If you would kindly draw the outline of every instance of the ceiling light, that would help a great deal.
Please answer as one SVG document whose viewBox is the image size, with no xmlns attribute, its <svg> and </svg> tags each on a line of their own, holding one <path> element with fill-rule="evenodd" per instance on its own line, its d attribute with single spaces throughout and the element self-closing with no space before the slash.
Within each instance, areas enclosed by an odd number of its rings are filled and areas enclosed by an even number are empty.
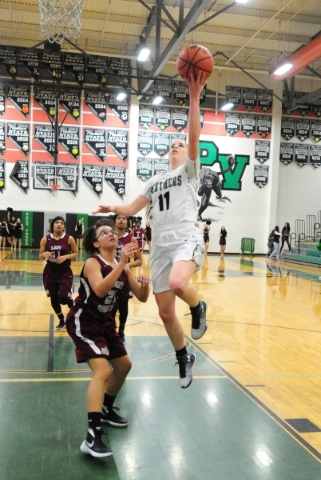
<svg viewBox="0 0 321 480">
<path fill-rule="evenodd" d="M 155 105 L 157 105 L 163 102 L 163 97 L 161 96 L 156 96 L 153 100 L 152 104 L 153 103 Z"/>
<path fill-rule="evenodd" d="M 274 70 L 273 73 L 273 74 L 279 76 L 277 75 L 282 75 L 292 69 L 293 65 L 292 63 L 288 62 L 281 65 Z"/>
<path fill-rule="evenodd" d="M 150 52 L 150 49 L 145 46 L 140 49 L 138 54 L 137 61 L 141 61 L 142 62 L 146 61 L 149 56 Z"/>
<path fill-rule="evenodd" d="M 126 92 L 119 92 L 117 95 L 116 99 L 119 101 L 122 101 L 126 99 L 127 97 L 127 96 Z"/>
<path fill-rule="evenodd" d="M 235 0 L 236 2 L 237 3 L 244 4 L 248 2 L 250 0 Z"/>
<path fill-rule="evenodd" d="M 228 110 L 232 109 L 234 105 L 233 103 L 228 103 L 224 105 L 221 107 L 221 110 L 225 111 Z"/>
</svg>

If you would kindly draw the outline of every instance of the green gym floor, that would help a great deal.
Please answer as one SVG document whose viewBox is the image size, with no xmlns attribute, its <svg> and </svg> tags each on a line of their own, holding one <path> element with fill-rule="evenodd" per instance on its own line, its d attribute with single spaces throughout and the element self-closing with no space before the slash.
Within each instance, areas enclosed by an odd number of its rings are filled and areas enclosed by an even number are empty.
<svg viewBox="0 0 321 480">
<path fill-rule="evenodd" d="M 238 360 L 229 352 L 217 354 L 216 337 L 226 350 L 231 342 L 236 342 L 235 351 L 241 351 L 248 340 L 240 330 L 243 326 L 231 321 L 230 313 L 224 317 L 223 305 L 216 309 L 222 287 L 229 288 L 229 281 L 246 295 L 248 280 L 254 279 L 257 285 L 274 277 L 280 280 L 281 276 L 302 278 L 318 289 L 318 271 L 291 268 L 279 264 L 268 269 L 263 259 L 242 260 L 238 257 L 226 258 L 224 273 L 226 283 L 222 284 L 217 274 L 218 257 L 209 258 L 209 267 L 194 279 L 200 289 L 206 284 L 209 306 L 209 334 L 196 344 L 189 336 L 189 327 L 185 331 L 189 351 L 196 354 L 193 384 L 186 390 L 179 389 L 178 372 L 171 346 L 159 320 L 152 293 L 147 305 L 131 303 L 126 340 L 126 347 L 133 363 L 133 367 L 115 403 L 120 409 L 120 414 L 129 419 L 129 427 L 124 429 L 104 426 L 104 441 L 114 452 L 113 456 L 102 459 L 95 459 L 80 452 L 79 447 L 86 434 L 86 391 L 91 374 L 86 364 L 76 365 L 73 345 L 66 333 L 54 331 L 56 321 L 42 287 L 42 262 L 38 262 L 38 252 L 29 250 L 14 254 L 7 252 L 0 263 L 0 302 L 2 309 L 0 320 L 0 445 L 0 480 L 7 480 L 199 480 L 321 480 L 321 452 L 279 413 L 278 400 L 287 415 L 286 399 L 274 397 L 270 403 L 264 401 L 256 394 L 257 388 L 268 382 L 268 371 L 260 372 L 252 385 L 233 374 L 230 365 Z M 79 258 L 75 280 L 77 285 L 83 258 Z M 180 305 L 182 321 L 186 321 L 185 307 Z M 219 324 L 225 322 L 229 327 L 221 333 Z M 287 289 L 293 288 L 297 281 L 287 283 Z M 292 404 L 291 393 L 288 389 L 288 402 Z M 145 270 L 149 264 L 144 254 Z M 304 417 L 307 411 L 297 411 Z"/>
</svg>

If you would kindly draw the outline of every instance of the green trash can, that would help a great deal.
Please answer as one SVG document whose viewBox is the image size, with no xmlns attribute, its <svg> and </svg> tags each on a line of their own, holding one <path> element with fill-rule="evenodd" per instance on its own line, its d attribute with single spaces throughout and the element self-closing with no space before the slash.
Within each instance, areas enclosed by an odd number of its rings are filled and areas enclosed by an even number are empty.
<svg viewBox="0 0 321 480">
<path fill-rule="evenodd" d="M 242 238 L 241 243 L 241 250 L 243 255 L 245 251 L 246 252 L 250 252 L 250 255 L 253 255 L 255 248 L 255 239 L 251 238 Z"/>
</svg>

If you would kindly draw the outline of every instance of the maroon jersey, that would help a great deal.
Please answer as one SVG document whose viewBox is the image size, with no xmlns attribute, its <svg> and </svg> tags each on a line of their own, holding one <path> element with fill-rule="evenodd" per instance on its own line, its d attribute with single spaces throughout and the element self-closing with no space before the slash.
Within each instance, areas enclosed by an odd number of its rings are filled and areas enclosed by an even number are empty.
<svg viewBox="0 0 321 480">
<path fill-rule="evenodd" d="M 129 233 L 125 233 L 123 236 L 118 238 L 118 245 L 115 252 L 115 258 L 119 261 L 121 257 L 121 253 L 123 246 L 129 243 L 131 243 L 132 239 L 132 235 Z"/>
<path fill-rule="evenodd" d="M 139 248 L 141 251 L 142 249 L 144 234 L 144 229 L 141 227 L 137 228 L 136 226 L 134 229 L 134 237 L 137 239 Z"/>
<path fill-rule="evenodd" d="M 49 296 L 60 295 L 67 298 L 71 298 L 73 293 L 73 274 L 70 265 L 72 260 L 68 259 L 60 264 L 55 261 L 60 256 L 72 253 L 68 244 L 69 239 L 69 235 L 65 233 L 58 240 L 54 238 L 52 234 L 48 234 L 46 237 L 47 241 L 46 250 L 54 254 L 54 257 L 46 259 L 46 264 L 43 271 L 43 283 L 48 297 Z"/>
</svg>

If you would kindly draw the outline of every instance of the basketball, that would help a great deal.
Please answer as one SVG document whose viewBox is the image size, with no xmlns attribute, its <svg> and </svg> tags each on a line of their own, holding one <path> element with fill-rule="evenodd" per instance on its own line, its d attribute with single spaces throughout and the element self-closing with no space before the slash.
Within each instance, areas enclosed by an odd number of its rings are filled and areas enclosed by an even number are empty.
<svg viewBox="0 0 321 480">
<path fill-rule="evenodd" d="M 189 45 L 181 51 L 176 62 L 177 69 L 179 73 L 183 79 L 189 78 L 191 74 L 195 77 L 197 77 L 200 70 L 205 73 L 205 79 L 209 78 L 212 72 L 214 67 L 214 63 L 213 58 L 210 52 L 206 47 L 199 45 Z"/>
</svg>

